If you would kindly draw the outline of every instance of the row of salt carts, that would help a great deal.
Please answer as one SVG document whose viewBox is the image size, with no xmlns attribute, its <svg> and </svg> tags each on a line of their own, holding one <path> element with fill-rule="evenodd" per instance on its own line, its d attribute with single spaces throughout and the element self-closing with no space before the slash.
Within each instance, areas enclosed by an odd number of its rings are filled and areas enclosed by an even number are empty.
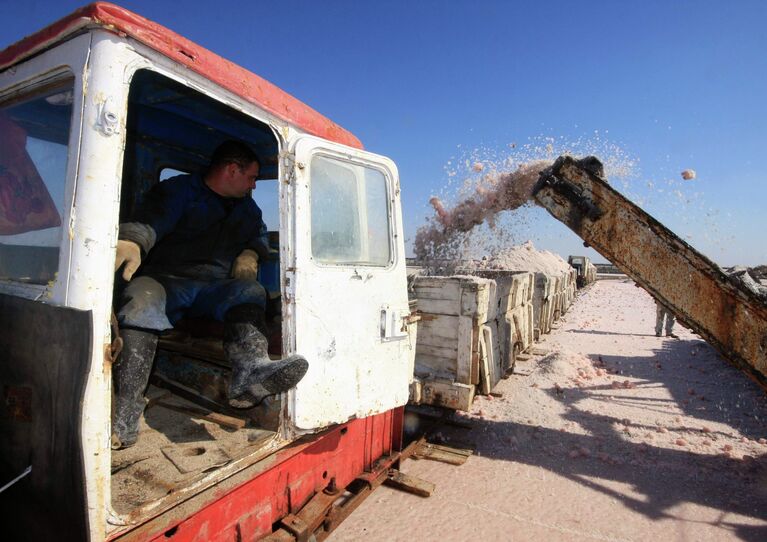
<svg viewBox="0 0 767 542">
<path fill-rule="evenodd" d="M 577 271 L 569 267 L 569 271 L 554 275 L 538 272 L 503 270 L 462 271 L 457 275 L 445 277 L 411 275 L 410 280 L 411 305 L 415 305 L 421 316 L 417 331 L 414 378 L 411 386 L 410 403 L 431 405 L 468 411 L 476 394 L 489 395 L 500 379 L 512 371 L 518 355 L 530 352 L 543 335 L 550 333 L 553 325 L 565 314 L 575 298 Z"/>
</svg>

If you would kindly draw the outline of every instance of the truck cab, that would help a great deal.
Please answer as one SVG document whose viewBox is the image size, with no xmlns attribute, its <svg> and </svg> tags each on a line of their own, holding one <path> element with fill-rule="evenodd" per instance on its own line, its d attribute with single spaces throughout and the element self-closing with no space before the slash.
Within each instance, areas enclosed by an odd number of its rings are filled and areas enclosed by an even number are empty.
<svg viewBox="0 0 767 542">
<path fill-rule="evenodd" d="M 0 494 L 4 519 L 13 518 L 14 533 L 25 539 L 190 539 L 205 524 L 205 539 L 254 539 L 268 534 L 280 518 L 295 511 L 328 484 L 343 486 L 373 468 L 401 444 L 401 410 L 408 399 L 415 345 L 407 326 L 409 314 L 398 172 L 393 161 L 363 150 L 358 138 L 270 83 L 154 23 L 112 4 L 97 2 L 0 52 L 0 348 L 4 353 L 0 368 L 2 442 L 0 446 L 0 484 L 11 482 Z M 309 371 L 297 387 L 244 413 L 228 411 L 222 396 L 229 375 L 215 322 L 189 322 L 161 337 L 139 443 L 126 451 L 110 450 L 111 368 L 119 359 L 119 334 L 113 321 L 114 299 L 124 285 L 113 268 L 119 224 L 125 222 L 150 188 L 174 175 L 202 170 L 216 145 L 231 138 L 244 141 L 257 152 L 263 165 L 253 197 L 265 214 L 273 256 L 260 267 L 260 279 L 275 307 L 271 350 L 276 356 L 297 353 L 309 360 Z"/>
<path fill-rule="evenodd" d="M 582 288 L 590 284 L 596 280 L 596 268 L 587 256 L 582 256 L 570 255 L 568 258 L 568 264 L 574 268 L 577 274 L 576 281 L 577 288 Z"/>
</svg>

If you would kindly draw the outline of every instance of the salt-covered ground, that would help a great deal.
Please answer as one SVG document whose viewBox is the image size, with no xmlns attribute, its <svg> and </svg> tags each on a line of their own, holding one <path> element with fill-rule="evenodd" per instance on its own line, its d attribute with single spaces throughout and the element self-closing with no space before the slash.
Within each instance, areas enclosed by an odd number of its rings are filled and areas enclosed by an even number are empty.
<svg viewBox="0 0 767 542">
<path fill-rule="evenodd" d="M 450 444 L 473 443 L 478 453 L 460 467 L 425 460 L 404 462 L 403 471 L 437 484 L 432 497 L 424 499 L 381 486 L 330 537 L 335 542 L 358 540 L 589 540 L 767 540 L 767 403 L 764 393 L 744 375 L 728 365 L 703 340 L 677 324 L 678 340 L 654 337 L 655 307 L 651 298 L 631 282 L 600 281 L 580 295 L 557 329 L 537 346 L 550 352 L 519 363 L 515 374 L 495 387 L 502 397 L 478 398 L 471 413 L 460 417 L 472 423 L 472 430 L 442 427 L 435 436 Z"/>
</svg>

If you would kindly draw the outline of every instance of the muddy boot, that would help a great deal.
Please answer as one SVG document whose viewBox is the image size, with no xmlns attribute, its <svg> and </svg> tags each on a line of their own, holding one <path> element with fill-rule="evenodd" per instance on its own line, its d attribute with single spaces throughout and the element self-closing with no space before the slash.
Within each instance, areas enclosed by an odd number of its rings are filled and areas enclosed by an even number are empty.
<svg viewBox="0 0 767 542">
<path fill-rule="evenodd" d="M 155 353 L 158 341 L 158 335 L 150 332 L 133 329 L 122 329 L 121 334 L 124 344 L 119 361 L 113 367 L 113 372 L 115 395 L 115 402 L 112 421 L 112 449 L 118 449 L 127 448 L 136 443 L 138 437 L 139 421 L 145 406 L 144 393 L 147 387 Z"/>
<path fill-rule="evenodd" d="M 230 310 L 226 317 L 224 337 L 224 348 L 227 358 L 233 367 L 229 388 L 229 404 L 235 408 L 250 408 L 258 404 L 266 397 L 284 392 L 296 386 L 308 370 L 308 362 L 301 356 L 295 355 L 279 360 L 270 360 L 268 354 L 268 341 L 256 323 L 263 323 L 263 311 L 253 305 L 241 305 Z"/>
</svg>

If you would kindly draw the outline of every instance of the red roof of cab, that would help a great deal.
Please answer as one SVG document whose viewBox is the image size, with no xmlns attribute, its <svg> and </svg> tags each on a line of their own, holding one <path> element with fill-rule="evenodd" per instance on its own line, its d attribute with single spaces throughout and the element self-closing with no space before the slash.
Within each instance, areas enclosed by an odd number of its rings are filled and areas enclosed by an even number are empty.
<svg viewBox="0 0 767 542">
<path fill-rule="evenodd" d="M 311 134 L 352 147 L 363 148 L 357 137 L 273 84 L 160 25 L 116 5 L 104 2 L 97 2 L 84 7 L 38 32 L 0 51 L 0 71 L 48 47 L 57 41 L 87 26 L 96 24 L 111 32 L 121 33 L 135 39 L 271 113 Z"/>
</svg>

